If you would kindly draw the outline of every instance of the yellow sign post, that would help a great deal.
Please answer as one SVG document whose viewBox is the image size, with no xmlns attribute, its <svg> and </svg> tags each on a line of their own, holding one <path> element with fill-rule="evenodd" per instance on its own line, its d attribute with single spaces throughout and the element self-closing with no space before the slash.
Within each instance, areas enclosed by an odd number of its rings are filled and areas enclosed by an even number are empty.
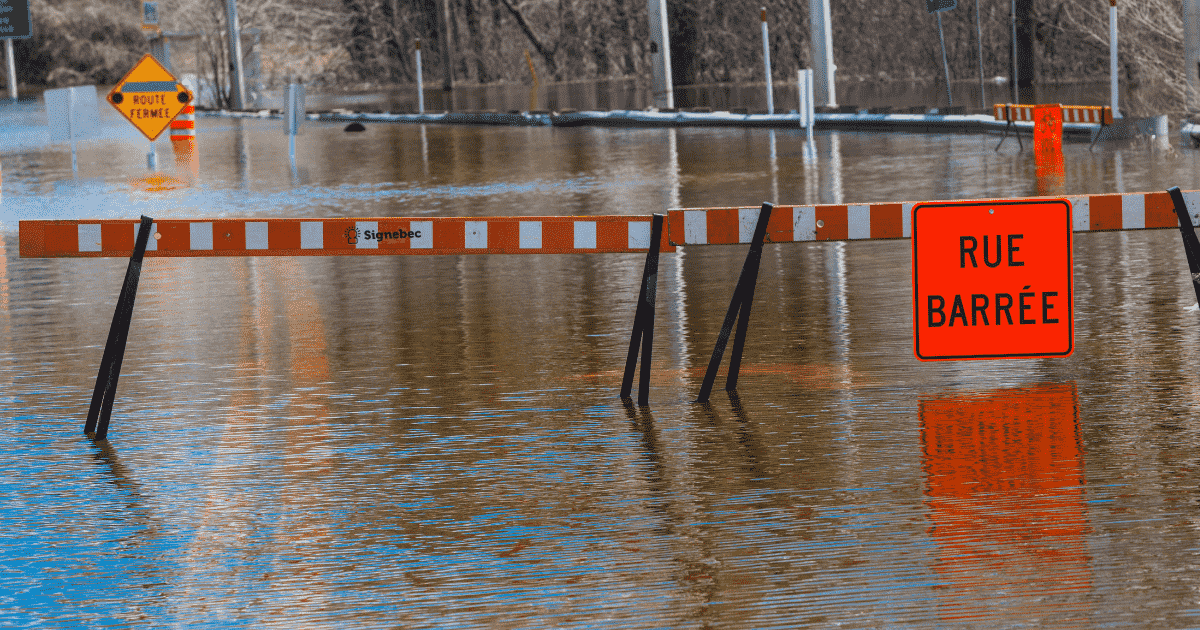
<svg viewBox="0 0 1200 630">
<path fill-rule="evenodd" d="M 108 94 L 107 100 L 152 142 L 168 127 L 170 123 L 193 99 L 191 91 L 177 81 L 173 75 L 150 54 L 146 54 Z"/>
</svg>

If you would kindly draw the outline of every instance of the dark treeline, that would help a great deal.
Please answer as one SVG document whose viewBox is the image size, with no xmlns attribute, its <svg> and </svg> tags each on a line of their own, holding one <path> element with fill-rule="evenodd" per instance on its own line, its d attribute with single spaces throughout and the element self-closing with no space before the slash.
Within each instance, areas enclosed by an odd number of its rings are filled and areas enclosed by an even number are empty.
<svg viewBox="0 0 1200 630">
<path fill-rule="evenodd" d="M 425 40 L 425 72 L 441 77 L 441 16 L 449 15 L 449 43 L 455 80 L 476 83 L 525 80 L 528 75 L 522 51 L 529 49 L 543 77 L 560 81 L 643 75 L 648 54 L 647 2 L 643 0 L 343 0 L 351 18 L 350 57 L 359 77 L 414 81 L 413 40 Z M 924 0 L 835 0 L 832 4 L 835 57 L 841 77 L 849 79 L 934 79 L 942 73 L 936 18 L 926 12 Z M 679 84 L 762 80 L 759 11 L 763 0 L 681 0 L 668 2 L 675 83 Z M 1100 77 L 1107 68 L 1107 47 L 1084 33 L 1066 1 L 1021 0 L 1021 38 L 1030 42 L 1030 73 L 1047 82 Z M 791 79 L 797 69 L 811 66 L 808 2 L 767 2 L 775 80 Z M 959 80 L 978 76 L 975 1 L 963 0 L 956 9 L 942 14 L 952 75 Z M 1011 63 L 1010 0 L 979 0 L 985 74 L 1009 76 Z"/>
<path fill-rule="evenodd" d="M 414 43 L 421 39 L 426 84 L 437 85 L 445 75 L 444 52 L 448 52 L 453 81 L 458 84 L 529 83 L 528 51 L 540 82 L 649 77 L 647 0 L 237 0 L 243 28 L 257 27 L 264 37 L 260 52 L 269 85 L 293 76 L 317 85 L 369 87 L 415 82 Z M 36 37 L 17 42 L 21 82 L 36 85 L 60 85 L 75 82 L 112 83 L 147 47 L 138 27 L 138 0 L 32 0 Z M 936 17 L 926 12 L 924 0 L 833 0 L 833 42 L 838 81 L 940 81 L 942 70 Z M 676 85 L 763 81 L 759 12 L 764 0 L 668 0 L 673 77 Z M 1108 3 L 1103 0 L 1017 0 L 1022 78 L 1039 82 L 1104 81 L 1108 71 Z M 1129 107 L 1181 112 L 1186 89 L 1182 77 L 1182 23 L 1178 0 L 1143 0 L 1120 3 L 1122 84 L 1134 92 Z M 981 43 L 985 77 L 1011 76 L 1012 40 L 1010 0 L 960 0 L 957 8 L 942 15 L 952 81 L 979 80 L 978 53 Z M 793 80 L 797 69 L 811 66 L 808 0 L 766 1 L 775 81 Z M 160 4 L 171 28 L 200 32 L 211 53 L 207 71 L 219 86 L 224 83 L 224 0 L 163 0 Z"/>
</svg>

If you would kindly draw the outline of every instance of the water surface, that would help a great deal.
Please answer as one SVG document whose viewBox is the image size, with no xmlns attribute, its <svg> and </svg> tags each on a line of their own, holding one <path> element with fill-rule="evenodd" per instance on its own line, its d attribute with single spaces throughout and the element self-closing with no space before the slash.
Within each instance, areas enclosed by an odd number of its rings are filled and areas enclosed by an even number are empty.
<svg viewBox="0 0 1200 630">
<path fill-rule="evenodd" d="M 16 221 L 31 218 L 644 214 L 672 207 L 928 200 L 1199 188 L 1197 152 L 1136 143 L 1096 147 L 1068 143 L 1063 182 L 1038 182 L 1031 154 L 983 135 L 818 133 L 812 161 L 799 131 L 726 129 L 567 129 L 378 125 L 353 135 L 332 124 L 307 125 L 291 162 L 279 121 L 199 119 L 199 181 L 169 191 L 147 182 L 146 141 L 108 114 L 102 138 L 79 143 L 79 177 L 72 177 L 68 147 L 49 145 L 38 104 L 0 108 L 0 247 L 0 511 L 0 621 L 17 626 L 492 627 L 744 628 L 925 626 L 1182 627 L 1200 624 L 1196 601 L 1199 324 L 1178 234 L 1167 230 L 1075 235 L 1075 354 L 1056 360 L 919 363 L 911 351 L 909 241 L 767 245 L 738 392 L 692 404 L 745 255 L 745 246 L 695 247 L 662 256 L 649 408 L 626 408 L 617 397 L 643 260 L 640 255 L 146 259 L 108 443 L 92 444 L 81 429 L 126 260 L 19 259 Z M 165 141 L 156 148 L 163 171 L 182 180 Z"/>
</svg>

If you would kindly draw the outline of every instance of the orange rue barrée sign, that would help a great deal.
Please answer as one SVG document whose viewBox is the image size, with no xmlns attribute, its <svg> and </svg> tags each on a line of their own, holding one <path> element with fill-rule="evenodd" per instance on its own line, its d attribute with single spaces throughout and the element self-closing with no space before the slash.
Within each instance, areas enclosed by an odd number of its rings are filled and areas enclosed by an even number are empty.
<svg viewBox="0 0 1200 630">
<path fill-rule="evenodd" d="M 193 98 L 191 91 L 177 82 L 175 77 L 150 54 L 146 54 L 108 94 L 107 100 L 152 142 L 158 137 Z"/>
<path fill-rule="evenodd" d="M 914 353 L 919 360 L 950 360 L 1066 357 L 1073 351 L 1072 239 L 1071 205 L 1067 199 L 1016 200 L 920 203 L 912 207 L 912 246 Z"/>
</svg>

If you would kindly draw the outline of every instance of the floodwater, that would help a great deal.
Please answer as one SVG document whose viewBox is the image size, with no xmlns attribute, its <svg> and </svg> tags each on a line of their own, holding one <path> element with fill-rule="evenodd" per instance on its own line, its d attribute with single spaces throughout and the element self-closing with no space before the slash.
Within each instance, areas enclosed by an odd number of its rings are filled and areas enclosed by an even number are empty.
<svg viewBox="0 0 1200 630">
<path fill-rule="evenodd" d="M 922 627 L 1184 627 L 1200 625 L 1200 380 L 1200 325 L 1179 235 L 1168 230 L 1075 235 L 1075 354 L 1063 359 L 920 363 L 912 355 L 908 240 L 766 246 L 737 396 L 717 390 L 708 406 L 693 403 L 743 260 L 746 246 L 695 247 L 662 256 L 649 408 L 623 407 L 618 394 L 643 261 L 640 255 L 146 259 L 109 440 L 95 445 L 81 431 L 126 260 L 19 259 L 17 220 L 47 218 L 643 214 L 680 206 L 920 200 L 1200 188 L 1198 152 L 1148 143 L 1066 146 L 1065 179 L 1038 182 L 1031 152 L 986 135 L 817 133 L 814 159 L 806 160 L 802 132 L 758 129 L 587 129 L 377 125 L 353 135 L 332 124 L 308 124 L 290 161 L 280 121 L 199 118 L 199 181 L 187 188 L 147 178 L 145 140 L 106 112 L 101 138 L 79 143 L 77 178 L 66 145 L 49 145 L 38 103 L 0 108 L 0 162 L 3 166 L 0 254 L 0 624 L 19 626 L 658 628 Z M 157 147 L 161 169 L 172 175 L 170 144 Z"/>
</svg>

